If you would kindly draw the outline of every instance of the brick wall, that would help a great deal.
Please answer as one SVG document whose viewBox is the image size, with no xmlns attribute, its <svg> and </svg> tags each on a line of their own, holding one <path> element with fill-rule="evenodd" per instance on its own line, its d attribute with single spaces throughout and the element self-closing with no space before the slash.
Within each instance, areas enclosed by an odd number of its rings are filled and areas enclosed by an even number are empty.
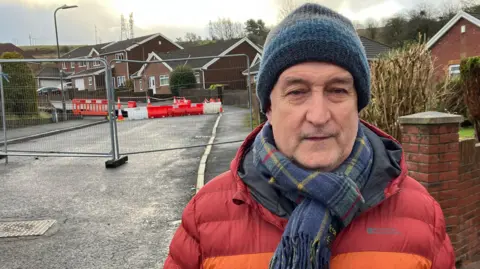
<svg viewBox="0 0 480 269">
<path fill-rule="evenodd" d="M 188 99 L 192 101 L 192 103 L 200 103 L 204 102 L 205 99 L 214 98 L 218 98 L 218 92 L 214 90 L 196 89 L 180 89 L 179 91 L 179 95 Z"/>
<path fill-rule="evenodd" d="M 459 151 L 460 155 L 460 164 L 458 182 L 458 232 L 459 248 L 457 252 L 460 255 L 465 255 L 465 259 L 478 259 L 480 254 L 480 144 L 476 144 L 474 139 L 460 141 Z"/>
<path fill-rule="evenodd" d="M 447 231 L 455 249 L 456 257 L 459 263 L 467 263 L 479 260 L 480 248 L 480 144 L 476 145 L 474 140 L 459 141 L 459 127 L 463 117 L 459 116 L 435 112 L 426 112 L 400 118 L 402 143 L 409 171 L 410 176 L 420 182 L 439 203 L 442 208 L 445 218 Z"/>
</svg>

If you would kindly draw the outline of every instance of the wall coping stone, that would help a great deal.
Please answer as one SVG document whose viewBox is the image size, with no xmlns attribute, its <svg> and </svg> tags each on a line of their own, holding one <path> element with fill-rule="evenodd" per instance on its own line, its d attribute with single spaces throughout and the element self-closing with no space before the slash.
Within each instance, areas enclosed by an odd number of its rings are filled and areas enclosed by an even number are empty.
<svg viewBox="0 0 480 269">
<path fill-rule="evenodd" d="M 464 121 L 463 116 L 459 115 L 445 113 L 433 111 L 426 111 L 428 112 L 423 112 L 415 114 L 399 117 L 399 123 L 405 125 L 430 125 L 449 124 L 460 123 Z"/>
</svg>

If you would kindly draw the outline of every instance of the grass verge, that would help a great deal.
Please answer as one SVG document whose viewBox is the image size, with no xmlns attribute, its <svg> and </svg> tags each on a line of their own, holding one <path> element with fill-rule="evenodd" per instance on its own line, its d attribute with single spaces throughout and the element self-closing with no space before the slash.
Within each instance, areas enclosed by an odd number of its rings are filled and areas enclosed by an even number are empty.
<svg viewBox="0 0 480 269">
<path fill-rule="evenodd" d="M 474 138 L 474 128 L 472 127 L 464 127 L 466 128 L 461 128 L 459 132 L 460 139 L 463 139 Z"/>
</svg>

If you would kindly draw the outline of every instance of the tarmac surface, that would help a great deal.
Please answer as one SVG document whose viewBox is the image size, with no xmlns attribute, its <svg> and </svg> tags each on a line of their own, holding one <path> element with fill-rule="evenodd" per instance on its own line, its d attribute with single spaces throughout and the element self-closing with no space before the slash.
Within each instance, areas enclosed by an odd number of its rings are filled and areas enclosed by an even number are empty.
<svg viewBox="0 0 480 269">
<path fill-rule="evenodd" d="M 105 169 L 104 163 L 107 159 L 99 158 L 57 157 L 53 158 L 39 157 L 9 157 L 9 165 L 0 163 L 0 222 L 52 219 L 58 221 L 45 235 L 37 237 L 0 238 L 0 268 L 162 268 L 172 236 L 177 228 L 184 208 L 194 193 L 199 161 L 206 147 L 193 147 L 188 149 L 181 149 L 129 156 L 129 163 L 116 169 Z M 209 140 L 217 115 L 185 117 L 137 121 L 118 122 L 120 146 L 122 152 L 135 152 L 206 144 Z M 107 123 L 33 140 L 9 146 L 9 150 L 35 150 L 89 152 L 109 152 L 111 145 Z"/>
<path fill-rule="evenodd" d="M 210 154 L 207 160 L 207 163 L 205 177 L 205 184 L 220 174 L 230 169 L 230 164 L 237 152 L 243 141 L 251 131 L 250 122 L 250 111 L 247 109 L 232 107 L 227 107 L 218 124 L 216 139 L 213 143 L 225 143 L 227 144 L 214 145 Z"/>
</svg>

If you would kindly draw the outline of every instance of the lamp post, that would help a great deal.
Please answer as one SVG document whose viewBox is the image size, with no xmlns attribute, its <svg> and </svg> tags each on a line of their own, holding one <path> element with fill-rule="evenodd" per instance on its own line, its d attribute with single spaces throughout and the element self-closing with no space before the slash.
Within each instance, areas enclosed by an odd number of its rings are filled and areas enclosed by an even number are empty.
<svg viewBox="0 0 480 269">
<path fill-rule="evenodd" d="M 56 34 L 57 54 L 59 60 L 60 58 L 60 50 L 59 46 L 58 33 L 56 15 L 58 10 L 65 9 L 69 9 L 79 7 L 76 5 L 64 5 L 62 6 L 57 8 L 54 13 L 55 35 Z M 61 91 L 62 99 L 63 119 L 65 121 L 67 120 L 66 103 L 64 90 L 63 81 L 63 67 L 62 69 L 61 67 L 60 72 Z"/>
</svg>

